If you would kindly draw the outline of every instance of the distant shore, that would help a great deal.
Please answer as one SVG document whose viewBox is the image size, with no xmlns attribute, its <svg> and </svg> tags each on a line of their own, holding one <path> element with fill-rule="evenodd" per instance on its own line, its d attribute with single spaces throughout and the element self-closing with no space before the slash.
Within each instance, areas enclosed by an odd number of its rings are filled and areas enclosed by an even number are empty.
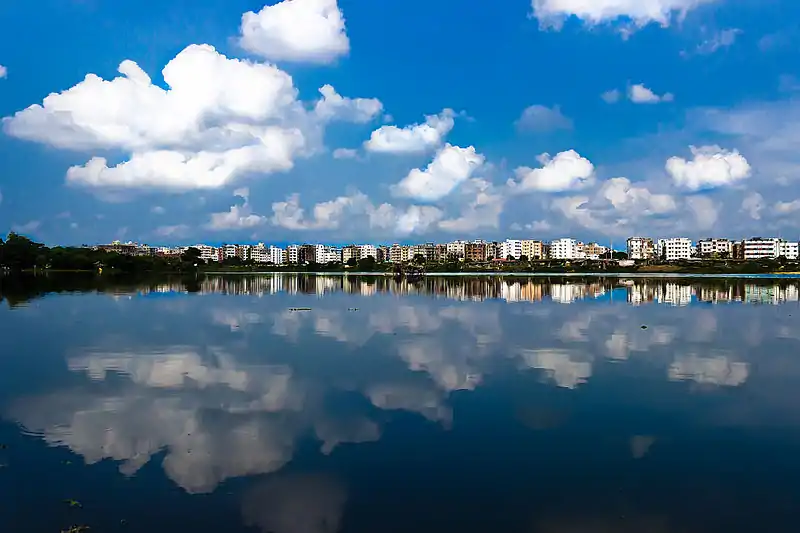
<svg viewBox="0 0 800 533">
<path fill-rule="evenodd" d="M 619 272 L 511 272 L 495 271 L 497 272 L 440 272 L 424 273 L 420 275 L 427 278 L 440 277 L 515 277 L 519 278 L 532 277 L 570 277 L 645 278 L 755 278 L 766 279 L 770 278 L 793 279 L 800 279 L 800 272 L 772 273 L 707 273 L 677 272 L 635 272 L 629 273 Z M 338 277 L 343 276 L 360 276 L 395 277 L 389 272 L 328 271 L 229 271 L 223 270 L 221 271 L 201 271 L 207 275 L 302 275 Z"/>
</svg>

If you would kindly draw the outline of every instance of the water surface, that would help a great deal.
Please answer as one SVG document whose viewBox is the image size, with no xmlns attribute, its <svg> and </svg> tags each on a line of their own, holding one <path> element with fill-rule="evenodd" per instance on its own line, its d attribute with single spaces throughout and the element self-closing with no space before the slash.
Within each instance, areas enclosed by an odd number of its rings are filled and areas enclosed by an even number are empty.
<svg viewBox="0 0 800 533">
<path fill-rule="evenodd" d="M 82 524 L 103 532 L 248 532 L 281 533 L 497 531 L 545 533 L 797 531 L 800 514 L 800 282 L 793 280 L 561 278 L 431 278 L 412 284 L 379 277 L 265 275 L 118 283 L 96 278 L 4 281 L 0 287 L 0 483 L 0 532 L 57 532 Z"/>
</svg>

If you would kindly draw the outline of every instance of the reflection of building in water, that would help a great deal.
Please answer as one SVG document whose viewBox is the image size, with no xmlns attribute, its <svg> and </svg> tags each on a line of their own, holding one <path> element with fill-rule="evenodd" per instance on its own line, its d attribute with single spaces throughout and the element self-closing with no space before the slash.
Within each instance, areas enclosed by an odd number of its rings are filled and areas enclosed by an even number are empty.
<svg viewBox="0 0 800 533">
<path fill-rule="evenodd" d="M 627 301 L 633 306 L 656 301 L 655 300 L 658 287 L 659 286 L 645 282 L 638 283 L 631 281 L 626 284 L 627 292 Z"/>
<path fill-rule="evenodd" d="M 746 284 L 744 288 L 744 302 L 754 304 L 766 304 L 775 305 L 787 302 L 797 302 L 800 298 L 797 285 L 778 285 L 778 284 L 766 286 L 753 284 Z"/>
<path fill-rule="evenodd" d="M 573 283 L 565 284 L 554 284 L 551 285 L 550 292 L 552 300 L 559 303 L 570 304 L 577 300 L 587 298 L 596 298 L 606 293 L 606 287 L 599 283 L 589 283 L 577 284 Z"/>
<path fill-rule="evenodd" d="M 727 303 L 735 300 L 735 296 L 734 286 L 720 287 L 699 286 L 695 292 L 697 300 L 701 302 L 716 303 Z"/>
<path fill-rule="evenodd" d="M 683 285 L 675 283 L 664 283 L 657 295 L 656 299 L 658 303 L 677 306 L 685 306 L 690 304 L 693 296 L 693 287 L 689 285 Z"/>
</svg>

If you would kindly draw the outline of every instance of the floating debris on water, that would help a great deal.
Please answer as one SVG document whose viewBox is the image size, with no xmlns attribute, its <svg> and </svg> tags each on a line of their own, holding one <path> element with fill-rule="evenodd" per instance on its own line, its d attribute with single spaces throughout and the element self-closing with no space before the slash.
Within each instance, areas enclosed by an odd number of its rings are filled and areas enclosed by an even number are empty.
<svg viewBox="0 0 800 533">
<path fill-rule="evenodd" d="M 78 501 L 73 499 L 66 499 L 68 500 L 64 500 L 64 503 L 68 504 L 70 508 L 82 508 L 82 504 Z"/>
<path fill-rule="evenodd" d="M 61 533 L 83 533 L 84 531 L 88 531 L 91 527 L 83 525 L 79 525 L 77 526 L 72 526 L 66 530 L 62 530 Z"/>
<path fill-rule="evenodd" d="M 644 330 L 648 329 L 648 326 L 647 325 L 643 325 L 642 324 L 641 329 Z"/>
<path fill-rule="evenodd" d="M 299 307 L 295 308 L 289 308 L 289 311 L 293 312 L 304 311 L 310 311 L 313 309 L 306 307 Z"/>
<path fill-rule="evenodd" d="M 348 308 L 348 311 L 357 311 L 360 309 L 356 308 Z"/>
</svg>

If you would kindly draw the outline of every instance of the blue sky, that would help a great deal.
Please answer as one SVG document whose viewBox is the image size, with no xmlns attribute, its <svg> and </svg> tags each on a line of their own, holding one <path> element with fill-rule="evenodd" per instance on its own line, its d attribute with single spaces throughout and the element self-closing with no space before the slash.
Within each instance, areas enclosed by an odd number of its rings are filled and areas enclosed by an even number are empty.
<svg viewBox="0 0 800 533">
<path fill-rule="evenodd" d="M 378 2 L 364 0 L 214 1 L 43 0 L 35 5 L 16 3 L 0 7 L 0 21 L 7 30 L 0 37 L 0 116 L 0 231 L 14 229 L 48 243 L 81 244 L 123 239 L 158 244 L 234 241 L 406 242 L 463 238 L 554 238 L 571 235 L 586 240 L 620 240 L 632 234 L 688 237 L 774 235 L 798 239 L 800 121 L 798 55 L 800 4 L 786 0 L 516 0 L 500 3 L 465 0 Z"/>
</svg>

